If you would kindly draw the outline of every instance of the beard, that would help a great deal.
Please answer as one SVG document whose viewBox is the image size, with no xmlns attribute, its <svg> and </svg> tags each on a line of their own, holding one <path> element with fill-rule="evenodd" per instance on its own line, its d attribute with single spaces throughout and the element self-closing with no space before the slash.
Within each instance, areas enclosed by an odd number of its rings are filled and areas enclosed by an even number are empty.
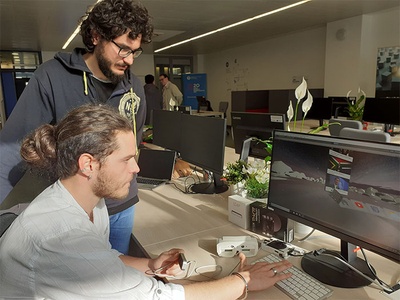
<svg viewBox="0 0 400 300">
<path fill-rule="evenodd" d="M 112 62 L 106 58 L 104 54 L 105 54 L 104 45 L 103 43 L 99 43 L 95 49 L 95 54 L 99 67 L 99 68 L 104 75 L 110 80 L 112 84 L 116 85 L 117 84 L 123 80 L 125 76 L 125 74 L 121 75 L 116 74 L 111 70 Z"/>
<path fill-rule="evenodd" d="M 115 177 L 110 176 L 106 174 L 107 173 L 102 170 L 98 174 L 96 183 L 94 184 L 93 191 L 96 196 L 100 198 L 109 198 L 114 199 L 121 200 L 127 197 L 129 193 L 129 188 L 126 187 L 126 182 L 122 183 L 115 180 Z"/>
</svg>

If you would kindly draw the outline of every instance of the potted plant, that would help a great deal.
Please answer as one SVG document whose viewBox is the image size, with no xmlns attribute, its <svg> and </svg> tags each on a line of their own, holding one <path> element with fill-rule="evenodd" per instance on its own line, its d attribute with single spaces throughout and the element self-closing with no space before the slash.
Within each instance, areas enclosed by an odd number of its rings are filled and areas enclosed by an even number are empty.
<svg viewBox="0 0 400 300">
<path fill-rule="evenodd" d="M 350 99 L 351 90 L 348 92 L 346 98 L 348 105 L 346 108 L 347 113 L 348 112 L 350 119 L 355 120 L 362 121 L 363 114 L 366 95 L 364 91 L 359 88 L 357 97 L 353 99 L 351 97 Z"/>
<path fill-rule="evenodd" d="M 249 163 L 247 163 L 241 160 L 238 160 L 233 163 L 228 163 L 224 171 L 223 177 L 227 182 L 230 185 L 234 187 L 234 193 L 246 197 L 253 199 L 264 199 L 267 197 L 269 180 L 269 174 L 270 170 L 269 168 L 270 162 L 265 160 L 255 160 Z"/>
</svg>

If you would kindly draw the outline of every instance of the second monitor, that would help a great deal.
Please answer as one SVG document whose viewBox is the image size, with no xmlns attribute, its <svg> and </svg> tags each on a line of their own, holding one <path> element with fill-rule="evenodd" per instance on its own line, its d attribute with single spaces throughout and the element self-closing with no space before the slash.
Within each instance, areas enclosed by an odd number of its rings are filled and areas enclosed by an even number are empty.
<svg viewBox="0 0 400 300">
<path fill-rule="evenodd" d="M 235 153 L 240 154 L 243 142 L 244 141 L 249 138 L 257 138 L 263 140 L 267 140 L 271 138 L 272 134 L 275 129 L 285 130 L 287 129 L 286 118 L 284 114 L 276 113 L 262 113 L 240 112 L 232 112 L 231 115 L 233 134 L 233 138 L 235 147 Z M 262 159 L 269 155 L 265 149 L 265 144 L 253 141 L 250 144 L 249 156 Z"/>
</svg>

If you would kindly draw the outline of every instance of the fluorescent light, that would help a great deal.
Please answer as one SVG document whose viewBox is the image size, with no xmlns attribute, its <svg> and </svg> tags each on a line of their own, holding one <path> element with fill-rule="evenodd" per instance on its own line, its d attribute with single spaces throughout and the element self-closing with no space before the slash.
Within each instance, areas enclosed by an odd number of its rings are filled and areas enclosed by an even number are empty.
<svg viewBox="0 0 400 300">
<path fill-rule="evenodd" d="M 294 7 L 304 4 L 312 0 L 304 0 L 299 2 L 283 7 L 264 13 L 235 23 L 228 25 L 212 31 L 193 37 L 176 43 L 156 50 L 154 52 L 156 53 L 188 42 L 205 37 L 206 36 L 222 31 L 233 27 L 247 23 L 266 16 Z"/>
<path fill-rule="evenodd" d="M 71 42 L 76 36 L 79 33 L 81 24 L 82 23 L 81 21 L 73 33 L 68 39 L 65 44 L 64 44 L 62 48 L 63 50 L 66 49 Z M 97 0 L 95 4 L 96 4 L 99 2 L 103 0 Z M 89 11 L 90 13 L 90 10 Z"/>
</svg>

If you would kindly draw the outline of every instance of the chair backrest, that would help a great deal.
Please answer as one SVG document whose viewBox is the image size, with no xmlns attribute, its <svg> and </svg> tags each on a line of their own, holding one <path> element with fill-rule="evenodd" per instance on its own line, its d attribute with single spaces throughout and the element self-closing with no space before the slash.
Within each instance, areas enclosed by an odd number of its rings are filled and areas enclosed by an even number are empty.
<svg viewBox="0 0 400 300">
<path fill-rule="evenodd" d="M 333 118 L 329 120 L 329 131 L 331 136 L 340 136 L 340 132 L 343 128 L 348 127 L 346 128 L 362 129 L 362 123 L 359 121 L 354 120 L 336 119 Z M 339 123 L 337 124 L 331 124 L 333 123 Z"/>
<path fill-rule="evenodd" d="M 17 217 L 17 214 L 12 213 L 10 212 L 6 212 L 8 213 L 0 214 L 0 238 L 9 227 L 12 223 Z"/>
<path fill-rule="evenodd" d="M 388 133 L 381 131 L 370 131 L 351 128 L 346 128 L 346 127 L 340 130 L 340 137 L 343 137 L 355 139 L 370 141 L 383 142 L 390 142 L 390 136 Z"/>
<path fill-rule="evenodd" d="M 224 114 L 224 118 L 226 118 L 226 114 L 229 104 L 229 103 L 225 101 L 221 101 L 219 104 L 219 112 L 223 112 Z"/>
</svg>

